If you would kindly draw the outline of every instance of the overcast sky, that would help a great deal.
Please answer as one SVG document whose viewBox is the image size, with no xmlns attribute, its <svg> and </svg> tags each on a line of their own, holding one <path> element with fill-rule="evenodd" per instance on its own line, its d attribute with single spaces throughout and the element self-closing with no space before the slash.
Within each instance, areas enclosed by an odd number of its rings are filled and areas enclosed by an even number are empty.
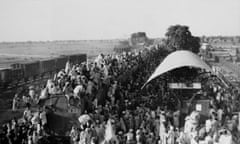
<svg viewBox="0 0 240 144">
<path fill-rule="evenodd" d="M 149 37 L 163 37 L 167 29 L 170 25 L 179 24 L 188 25 L 192 33 L 199 36 L 206 35 L 240 35 L 240 0 L 0 0 L 0 41 L 24 41 L 67 40 L 100 39 L 128 38 L 131 33 L 141 31 L 146 32 Z"/>
</svg>

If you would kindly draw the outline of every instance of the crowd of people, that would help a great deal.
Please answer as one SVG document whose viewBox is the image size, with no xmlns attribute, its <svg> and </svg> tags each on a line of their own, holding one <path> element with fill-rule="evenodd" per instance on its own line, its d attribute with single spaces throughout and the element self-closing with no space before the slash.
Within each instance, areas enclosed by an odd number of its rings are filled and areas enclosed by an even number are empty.
<svg viewBox="0 0 240 144">
<path fill-rule="evenodd" d="M 46 124 L 47 126 L 47 116 L 46 112 L 45 107 L 44 107 L 40 109 L 36 112 L 31 110 L 29 106 L 30 105 L 27 105 L 25 110 L 24 110 L 22 118 L 18 119 L 19 118 L 15 118 L 2 126 L 1 130 L 0 142 L 3 144 L 32 144 L 37 143 L 40 138 L 48 135 L 47 132 L 48 130 Z"/>
<path fill-rule="evenodd" d="M 171 144 L 196 144 L 200 143 L 207 144 L 225 144 L 240 143 L 240 135 L 239 116 L 233 113 L 234 107 L 233 101 L 239 101 L 238 92 L 232 90 L 215 83 L 212 81 L 204 83 L 204 89 L 200 91 L 203 95 L 207 95 L 210 99 L 209 103 L 210 107 L 209 114 L 206 119 L 202 122 L 200 112 L 196 111 L 190 111 L 184 118 L 181 109 L 181 100 L 174 91 L 169 91 L 167 85 L 168 81 L 173 81 L 173 78 L 169 75 L 164 79 L 159 78 L 150 83 L 143 89 L 140 89 L 157 66 L 168 53 L 160 47 L 134 52 L 123 53 L 116 55 L 100 55 L 92 62 L 86 62 L 76 65 L 72 65 L 69 61 L 66 65 L 66 68 L 57 73 L 53 79 L 48 80 L 46 85 L 38 93 L 32 86 L 29 90 L 28 96 L 22 98 L 26 104 L 27 108 L 24 112 L 23 121 L 20 126 L 16 120 L 5 125 L 5 129 L 2 139 L 9 143 L 36 143 L 42 136 L 50 134 L 47 129 L 46 108 L 42 108 L 33 114 L 30 110 L 29 107 L 40 103 L 53 95 L 60 94 L 66 96 L 70 108 L 76 100 L 78 103 L 74 105 L 79 108 L 83 114 L 79 117 L 86 120 L 79 120 L 79 124 L 72 126 L 69 135 L 73 144 Z M 16 95 L 13 101 L 13 110 L 16 110 L 16 106 L 20 98 Z M 189 81 L 189 77 L 182 81 Z"/>
</svg>

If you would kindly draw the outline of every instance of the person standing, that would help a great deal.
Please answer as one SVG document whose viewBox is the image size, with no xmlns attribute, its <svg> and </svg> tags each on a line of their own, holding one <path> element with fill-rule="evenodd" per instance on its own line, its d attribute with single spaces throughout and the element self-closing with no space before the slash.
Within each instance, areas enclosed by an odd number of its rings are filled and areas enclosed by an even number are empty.
<svg viewBox="0 0 240 144">
<path fill-rule="evenodd" d="M 175 127 L 178 128 L 179 128 L 180 124 L 179 119 L 180 121 L 180 110 L 178 110 L 174 112 L 173 115 L 173 122 Z"/>
<path fill-rule="evenodd" d="M 30 121 L 32 117 L 32 114 L 30 109 L 28 105 L 23 114 L 23 119 L 26 121 Z"/>
<path fill-rule="evenodd" d="M 39 139 L 39 137 L 36 131 L 33 131 L 32 139 L 32 143 L 35 144 L 37 144 Z"/>
<path fill-rule="evenodd" d="M 126 135 L 126 144 L 134 144 L 134 138 L 133 129 L 130 129 L 128 133 Z"/>
<path fill-rule="evenodd" d="M 69 136 L 70 136 L 73 144 L 77 144 L 79 140 L 79 134 L 76 128 L 74 127 L 72 127 L 71 131 Z"/>
<path fill-rule="evenodd" d="M 47 123 L 47 116 L 46 111 L 44 106 L 43 109 L 40 113 L 39 118 L 40 116 L 41 123 L 44 129 L 46 127 Z"/>
<path fill-rule="evenodd" d="M 176 135 L 175 134 L 174 127 L 172 126 L 171 125 L 167 135 L 167 144 L 175 144 L 175 139 Z"/>
<path fill-rule="evenodd" d="M 166 121 L 166 117 L 162 114 L 160 116 L 160 129 L 159 133 L 160 139 L 162 143 L 163 144 L 167 144 L 167 129 L 165 125 Z"/>
<path fill-rule="evenodd" d="M 16 111 L 17 107 L 18 109 L 19 102 L 20 98 L 19 100 L 18 94 L 15 94 L 14 98 L 13 99 L 12 107 L 12 111 Z"/>
<path fill-rule="evenodd" d="M 28 144 L 33 144 L 32 136 L 30 135 L 28 135 Z"/>
<path fill-rule="evenodd" d="M 240 111 L 238 114 L 238 131 L 240 131 Z"/>
</svg>

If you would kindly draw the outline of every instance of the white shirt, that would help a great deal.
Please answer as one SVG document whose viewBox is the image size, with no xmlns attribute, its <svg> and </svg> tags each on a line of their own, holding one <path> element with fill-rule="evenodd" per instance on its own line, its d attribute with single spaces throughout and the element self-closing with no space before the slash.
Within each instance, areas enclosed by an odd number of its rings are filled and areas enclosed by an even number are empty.
<svg viewBox="0 0 240 144">
<path fill-rule="evenodd" d="M 41 93 L 39 99 L 46 99 L 48 97 L 48 93 L 47 88 L 43 88 L 45 89 L 41 90 Z"/>
<path fill-rule="evenodd" d="M 42 124 L 46 124 L 47 122 L 46 112 L 44 111 L 40 113 L 40 118 L 42 122 Z"/>
<path fill-rule="evenodd" d="M 232 144 L 232 136 L 230 135 L 221 135 L 219 139 L 219 144 Z"/>
<path fill-rule="evenodd" d="M 36 113 L 31 120 L 32 124 L 38 124 L 39 120 L 39 117 Z"/>
<path fill-rule="evenodd" d="M 207 119 L 209 120 L 206 120 L 205 125 L 207 133 L 208 132 L 209 132 L 212 127 L 212 125 L 211 120 Z"/>
<path fill-rule="evenodd" d="M 30 110 L 26 109 L 23 114 L 23 117 L 26 117 L 27 119 L 31 118 L 32 114 Z"/>
</svg>

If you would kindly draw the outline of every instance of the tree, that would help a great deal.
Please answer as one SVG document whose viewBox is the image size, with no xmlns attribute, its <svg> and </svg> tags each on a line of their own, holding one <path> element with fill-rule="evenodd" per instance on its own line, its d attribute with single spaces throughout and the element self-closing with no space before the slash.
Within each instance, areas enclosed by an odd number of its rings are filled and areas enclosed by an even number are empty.
<svg viewBox="0 0 240 144">
<path fill-rule="evenodd" d="M 165 35 L 167 38 L 166 42 L 166 46 L 170 49 L 174 51 L 179 50 L 189 50 L 195 53 L 197 53 L 199 52 L 200 44 L 200 38 L 198 37 L 192 36 L 191 31 L 190 33 L 189 28 L 188 26 L 178 25 L 174 25 L 169 27 L 166 34 Z"/>
</svg>

